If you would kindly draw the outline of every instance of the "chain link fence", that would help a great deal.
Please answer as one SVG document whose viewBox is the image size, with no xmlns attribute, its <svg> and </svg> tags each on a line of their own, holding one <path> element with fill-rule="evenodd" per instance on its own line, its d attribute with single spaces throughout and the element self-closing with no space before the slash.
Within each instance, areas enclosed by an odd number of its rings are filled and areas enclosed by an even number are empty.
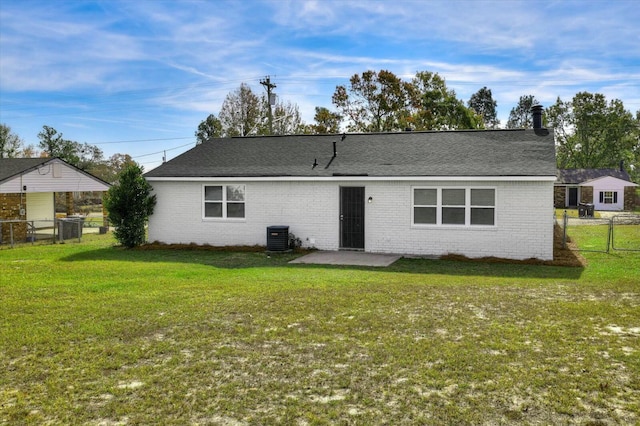
<svg viewBox="0 0 640 426">
<path fill-rule="evenodd" d="M 565 210 L 562 216 L 561 220 L 557 220 L 563 231 L 563 248 L 577 251 L 609 253 L 613 250 L 624 251 L 640 251 L 640 215 L 629 213 L 616 213 L 607 215 L 607 217 L 589 217 L 581 216 L 577 218 L 569 216 Z M 574 226 L 590 226 L 588 233 L 589 237 L 586 242 L 582 242 L 580 248 L 575 248 L 567 245 L 568 238 L 568 228 Z"/>
<path fill-rule="evenodd" d="M 37 241 L 50 240 L 54 243 L 73 239 L 77 239 L 80 243 L 83 233 L 106 233 L 109 226 L 105 226 L 108 222 L 106 217 L 101 218 L 101 222 L 91 221 L 83 216 L 72 216 L 65 218 L 57 218 L 53 220 L 0 220 L 0 246 L 4 245 L 8 245 L 13 248 L 16 243 L 20 243 L 29 242 L 33 243 Z"/>
<path fill-rule="evenodd" d="M 612 231 L 611 236 L 611 249 L 619 251 L 640 251 L 640 247 L 637 242 L 640 241 L 640 215 L 634 214 L 619 214 L 621 215 L 616 215 L 611 218 L 612 223 L 611 226 Z"/>
</svg>

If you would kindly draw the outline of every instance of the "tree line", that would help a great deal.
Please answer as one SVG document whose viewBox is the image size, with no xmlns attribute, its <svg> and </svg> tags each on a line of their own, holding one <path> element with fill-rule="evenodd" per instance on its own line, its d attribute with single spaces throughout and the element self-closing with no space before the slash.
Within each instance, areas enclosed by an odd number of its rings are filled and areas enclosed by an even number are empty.
<svg viewBox="0 0 640 426">
<path fill-rule="evenodd" d="M 256 95 L 245 82 L 225 97 L 218 115 L 211 114 L 201 122 L 195 133 L 198 144 L 214 137 L 227 137 L 276 134 L 313 134 L 340 133 L 343 128 L 352 132 L 382 132 L 412 130 L 444 130 L 497 128 L 499 124 L 496 111 L 497 104 L 492 97 L 491 90 L 484 87 L 471 97 L 468 103 L 458 99 L 454 90 L 447 88 L 445 80 L 439 74 L 425 71 L 419 73 L 410 81 L 404 81 L 390 71 L 383 70 L 378 72 L 368 71 L 352 76 L 348 85 L 338 85 L 332 96 L 333 111 L 323 107 L 315 107 L 314 124 L 307 124 L 302 121 L 297 105 L 287 102 L 277 102 L 272 111 L 273 129 L 269 128 L 268 116 L 270 107 L 266 95 Z"/>
<path fill-rule="evenodd" d="M 272 134 L 317 134 L 338 133 L 344 130 L 352 132 L 374 132 L 481 129 L 499 129 L 501 124 L 497 117 L 497 104 L 490 89 L 485 86 L 472 95 L 467 102 L 458 98 L 454 90 L 447 87 L 445 79 L 437 73 L 421 71 L 407 82 L 388 70 L 370 71 L 352 75 L 347 85 L 337 85 L 331 99 L 334 110 L 323 107 L 315 107 L 314 123 L 306 124 L 302 121 L 296 105 L 289 103 L 276 105 L 273 111 L 273 122 L 281 125 L 274 126 Z M 557 168 L 619 168 L 621 162 L 634 181 L 640 181 L 640 110 L 633 114 L 625 108 L 622 101 L 617 99 L 608 101 L 603 94 L 579 92 L 570 100 L 562 100 L 559 96 L 553 105 L 546 108 L 543 119 L 546 126 L 555 128 Z M 265 95 L 259 96 L 253 93 L 248 85 L 243 83 L 238 89 L 228 94 L 223 103 L 218 116 L 212 114 L 200 123 L 195 134 L 199 144 L 211 138 L 270 134 L 267 124 L 268 103 Z M 540 102 L 532 95 L 523 95 L 511 110 L 504 127 L 511 129 L 533 127 L 531 108 Z"/>
<path fill-rule="evenodd" d="M 466 101 L 459 99 L 455 91 L 447 87 L 445 79 L 437 73 L 422 70 L 409 80 L 404 80 L 388 70 L 370 71 L 354 74 L 345 85 L 337 85 L 331 99 L 333 109 L 316 106 L 313 124 L 303 122 L 297 104 L 278 100 L 272 107 L 265 94 L 257 95 L 245 82 L 225 97 L 218 114 L 209 114 L 198 126 L 195 133 L 197 143 L 202 143 L 212 138 L 259 135 L 310 134 L 327 134 L 343 132 L 374 132 L 481 129 L 498 129 L 501 124 L 497 117 L 497 103 L 488 87 L 482 87 Z M 635 181 L 640 180 L 640 110 L 633 114 L 618 99 L 610 100 L 598 93 L 579 92 L 570 100 L 557 99 L 553 105 L 545 109 L 544 124 L 555 129 L 557 164 L 559 168 L 619 168 L 621 160 Z M 127 154 L 116 154 L 106 160 L 98 147 L 64 139 L 60 133 L 48 126 L 44 126 L 38 137 L 42 155 L 58 157 L 109 182 L 113 181 L 118 171 L 133 161 Z M 539 103 L 534 95 L 523 95 L 511 110 L 505 128 L 532 128 L 531 107 Z M 2 123 L 0 130 L 0 157 L 33 156 L 35 152 L 34 146 L 27 146 Z"/>
<path fill-rule="evenodd" d="M 57 157 L 78 168 L 88 172 L 108 183 L 114 182 L 117 178 L 118 174 L 128 166 L 137 163 L 127 154 L 114 154 L 108 158 L 104 157 L 103 151 L 95 145 L 65 139 L 62 134 L 52 127 L 45 125 L 38 134 L 39 143 L 38 145 L 39 151 L 32 145 L 28 145 L 5 124 L 0 124 L 0 158 Z"/>
</svg>

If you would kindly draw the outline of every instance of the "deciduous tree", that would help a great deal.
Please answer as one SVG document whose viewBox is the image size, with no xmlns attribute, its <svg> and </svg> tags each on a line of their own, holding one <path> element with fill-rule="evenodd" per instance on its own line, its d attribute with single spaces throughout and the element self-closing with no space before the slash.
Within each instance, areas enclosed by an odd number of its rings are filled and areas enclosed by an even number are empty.
<svg viewBox="0 0 640 426">
<path fill-rule="evenodd" d="M 447 88 L 445 81 L 439 74 L 426 71 L 417 72 L 412 82 L 412 122 L 415 130 L 449 130 L 482 128 L 482 118 L 472 110 L 466 107 L 463 101 L 458 99 L 454 90 Z"/>
<path fill-rule="evenodd" d="M 131 165 L 138 165 L 128 154 L 115 153 L 106 160 L 101 161 L 90 168 L 89 172 L 108 183 L 115 183 L 120 173 L 127 167 Z"/>
<path fill-rule="evenodd" d="M 298 106 L 288 101 L 284 102 L 278 101 L 273 109 L 273 134 L 278 135 L 297 134 L 304 133 L 305 126 L 303 121 L 302 121 Z"/>
<path fill-rule="evenodd" d="M 24 143 L 22 139 L 16 134 L 12 132 L 10 127 L 4 124 L 0 124 L 0 158 L 14 158 L 20 156 L 21 149 Z"/>
<path fill-rule="evenodd" d="M 57 132 L 57 130 L 44 124 L 42 131 L 37 134 L 40 141 L 39 146 L 46 155 L 50 157 L 57 157 L 83 170 L 89 170 L 96 165 L 103 161 L 103 154 L 101 149 L 96 146 L 86 143 L 82 144 L 74 141 L 64 139 L 62 133 Z"/>
<path fill-rule="evenodd" d="M 251 134 L 264 134 L 268 131 L 268 127 L 264 119 L 266 117 L 265 108 L 265 103 L 259 96 L 255 95 L 247 84 L 243 83 L 238 89 L 228 94 L 223 102 L 218 118 L 221 122 L 222 132 L 225 137 L 243 136 L 247 136 Z"/>
<path fill-rule="evenodd" d="M 316 134 L 340 133 L 340 125 L 342 121 L 342 116 L 336 112 L 333 112 L 324 107 L 315 107 L 315 113 L 314 118 L 315 124 L 310 125 L 310 132 Z"/>
<path fill-rule="evenodd" d="M 409 94 L 411 90 L 410 83 L 403 81 L 390 71 L 384 70 L 377 72 L 369 70 L 362 73 L 353 75 L 350 79 L 349 86 L 337 86 L 332 98 L 332 102 L 338 110 L 339 114 L 347 120 L 347 127 L 348 131 L 365 132 L 380 132 L 404 130 L 404 126 L 408 114 Z"/>
<path fill-rule="evenodd" d="M 284 102 L 279 101 L 273 106 L 269 105 L 266 95 L 257 96 L 246 83 L 242 83 L 240 87 L 227 95 L 221 107 L 219 115 L 210 114 L 198 127 L 195 133 L 198 144 L 215 137 L 231 137 L 255 135 L 266 135 L 270 134 L 268 114 L 272 107 L 272 122 L 273 134 L 287 134 L 302 133 L 307 131 L 307 127 L 302 119 L 297 105 L 289 101 Z"/>
<path fill-rule="evenodd" d="M 369 71 L 351 77 L 349 87 L 338 85 L 332 99 L 339 112 L 347 121 L 347 129 L 351 131 L 369 132 L 382 131 L 423 130 L 472 129 L 482 127 L 482 118 L 472 110 L 466 107 L 463 101 L 457 99 L 455 91 L 447 88 L 444 79 L 436 73 L 421 71 L 409 82 L 402 80 L 389 71 L 384 70 L 379 72 Z"/>
<path fill-rule="evenodd" d="M 196 143 L 200 144 L 212 138 L 223 137 L 222 123 L 214 114 L 210 114 L 207 118 L 200 123 L 195 133 L 196 139 Z"/>
<path fill-rule="evenodd" d="M 580 92 L 574 96 L 572 100 L 565 102 L 558 98 L 555 104 L 547 109 L 546 115 L 550 124 L 555 130 L 557 160 L 559 168 L 617 168 L 622 160 L 633 170 L 640 166 L 636 153 L 639 138 L 638 119 L 633 116 L 631 112 L 625 109 L 622 101 L 615 99 L 607 102 L 605 95 Z"/>
</svg>

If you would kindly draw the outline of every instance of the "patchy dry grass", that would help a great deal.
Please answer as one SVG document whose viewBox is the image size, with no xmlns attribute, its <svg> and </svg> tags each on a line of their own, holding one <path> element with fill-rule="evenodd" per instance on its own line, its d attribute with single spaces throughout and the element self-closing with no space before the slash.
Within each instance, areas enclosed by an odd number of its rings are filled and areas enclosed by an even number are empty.
<svg viewBox="0 0 640 426">
<path fill-rule="evenodd" d="M 640 422 L 640 262 L 638 253 L 586 253 L 588 268 L 403 259 L 387 269 L 287 265 L 296 253 L 269 257 L 257 252 L 246 253 L 191 250 L 126 250 L 115 248 L 109 236 L 86 236 L 85 242 L 0 250 L 0 366 L 0 424 L 208 424 L 231 425 L 270 424 L 632 424 Z M 589 239 L 588 230 L 571 230 L 578 244 Z"/>
</svg>

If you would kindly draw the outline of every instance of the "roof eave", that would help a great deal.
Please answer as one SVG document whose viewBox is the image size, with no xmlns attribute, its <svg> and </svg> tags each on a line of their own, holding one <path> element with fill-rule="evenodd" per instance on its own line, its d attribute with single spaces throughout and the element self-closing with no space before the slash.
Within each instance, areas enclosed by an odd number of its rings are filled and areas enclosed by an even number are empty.
<svg viewBox="0 0 640 426">
<path fill-rule="evenodd" d="M 154 177 L 149 175 L 145 178 L 151 182 L 222 182 L 238 180 L 247 182 L 252 181 L 306 181 L 310 182 L 317 181 L 516 181 L 529 182 L 533 181 L 556 182 L 556 175 L 524 176 L 495 176 L 497 175 L 477 176 L 362 176 L 346 175 L 336 176 L 287 176 L 280 175 L 276 176 L 211 176 L 189 177 L 179 176 L 175 177 L 163 176 Z"/>
</svg>

